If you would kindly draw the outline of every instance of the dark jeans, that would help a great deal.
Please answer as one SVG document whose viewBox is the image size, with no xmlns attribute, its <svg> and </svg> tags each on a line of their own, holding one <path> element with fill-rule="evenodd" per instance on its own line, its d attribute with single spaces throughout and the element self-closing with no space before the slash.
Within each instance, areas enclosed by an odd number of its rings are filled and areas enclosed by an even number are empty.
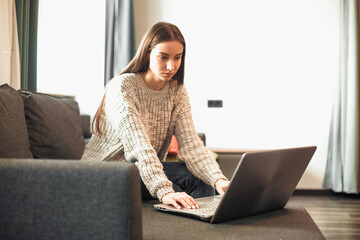
<svg viewBox="0 0 360 240">
<path fill-rule="evenodd" d="M 175 192 L 185 192 L 194 198 L 204 197 L 211 196 L 215 195 L 215 189 L 212 187 L 206 184 L 196 177 L 189 171 L 184 163 L 174 162 L 162 162 L 164 168 L 163 169 L 165 173 L 168 178 L 173 184 L 173 188 Z M 149 192 L 141 180 L 141 185 L 142 199 L 145 200 L 154 200 L 154 199 Z"/>
</svg>

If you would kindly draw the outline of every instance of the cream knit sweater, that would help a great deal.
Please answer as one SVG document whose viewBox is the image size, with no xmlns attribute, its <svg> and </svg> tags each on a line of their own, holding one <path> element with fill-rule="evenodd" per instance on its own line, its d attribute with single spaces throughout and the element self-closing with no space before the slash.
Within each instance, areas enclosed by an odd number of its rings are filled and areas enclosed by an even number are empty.
<svg viewBox="0 0 360 240">
<path fill-rule="evenodd" d="M 148 88 L 140 74 L 124 74 L 111 79 L 106 88 L 105 107 L 105 117 L 100 125 L 103 135 L 100 139 L 97 135 L 93 135 L 86 147 L 81 160 L 106 161 L 122 161 L 135 162 L 145 185 L 151 194 L 161 200 L 164 195 L 173 191 L 172 184 L 167 178 L 163 171 L 163 165 L 159 162 L 165 160 L 172 136 L 174 133 L 178 141 L 179 153 L 178 158 L 185 162 L 192 174 L 212 186 L 219 178 L 226 179 L 213 158 L 209 154 L 198 136 L 193 123 L 188 95 L 184 86 L 172 86 L 168 83 L 159 91 L 155 91 Z"/>
</svg>

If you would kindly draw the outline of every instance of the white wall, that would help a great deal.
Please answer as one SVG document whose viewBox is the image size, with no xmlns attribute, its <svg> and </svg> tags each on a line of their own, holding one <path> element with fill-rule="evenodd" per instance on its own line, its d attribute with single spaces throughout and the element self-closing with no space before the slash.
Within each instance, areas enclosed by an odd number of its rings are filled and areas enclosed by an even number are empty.
<svg viewBox="0 0 360 240">
<path fill-rule="evenodd" d="M 257 1 L 237 0 L 135 0 L 135 21 L 137 45 L 146 30 L 158 21 L 166 21 L 176 24 L 184 34 L 187 44 L 185 83 L 188 89 L 193 110 L 193 118 L 198 131 L 207 133 L 207 146 L 221 148 L 257 149 L 300 146 L 305 145 L 317 145 L 318 149 L 298 187 L 303 188 L 321 188 L 325 167 L 330 118 L 335 81 L 337 76 L 338 32 L 338 12 L 339 0 L 261 0 Z M 207 108 L 208 99 L 223 99 L 224 107 L 220 109 Z"/>
<path fill-rule="evenodd" d="M 105 11 L 105 1 L 69 0 L 41 0 L 39 10 L 38 41 L 38 91 L 43 92 L 71 95 L 75 96 L 80 105 L 80 112 L 94 115 L 103 93 L 104 86 L 103 82 L 104 77 Z"/>
<path fill-rule="evenodd" d="M 298 187 L 303 188 L 321 188 L 325 167 L 329 125 L 334 87 L 337 75 L 338 29 L 338 12 L 339 0 L 260 0 L 256 1 L 236 0 L 134 0 L 137 45 L 147 29 L 158 21 L 168 21 L 176 24 L 182 31 L 187 41 L 187 53 L 185 83 L 188 89 L 193 109 L 194 121 L 198 131 L 206 132 L 208 146 L 222 148 L 267 148 L 288 147 L 304 145 L 317 145 L 318 149 Z M 40 0 L 38 51 L 38 90 L 44 92 L 76 95 L 82 113 L 93 115 L 97 107 L 103 92 L 105 18 L 105 1 L 67 0 Z M 210 99 L 220 99 L 224 101 L 224 107 L 220 109 L 209 109 L 206 102 Z"/>
</svg>

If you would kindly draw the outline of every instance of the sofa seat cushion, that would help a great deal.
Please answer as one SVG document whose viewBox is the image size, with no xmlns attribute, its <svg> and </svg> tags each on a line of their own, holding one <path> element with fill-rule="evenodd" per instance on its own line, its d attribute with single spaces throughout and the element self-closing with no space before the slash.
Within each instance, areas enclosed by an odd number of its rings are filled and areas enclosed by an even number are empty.
<svg viewBox="0 0 360 240">
<path fill-rule="evenodd" d="M 325 240 L 323 235 L 307 211 L 302 207 L 293 203 L 289 203 L 282 209 L 261 214 L 216 224 L 212 224 L 191 218 L 165 213 L 154 209 L 153 204 L 158 203 L 154 201 L 143 202 L 143 239 L 149 239 L 166 240 L 170 239 L 185 240 L 189 239 L 196 240 L 250 239 L 255 240 L 282 239 L 302 240 L 307 239 L 312 239 Z"/>
<path fill-rule="evenodd" d="M 31 92 L 24 90 L 19 90 L 23 98 L 26 120 L 29 134 L 30 148 L 34 158 L 63 159 L 80 159 L 83 153 L 85 145 L 82 133 L 81 117 L 80 117 L 78 104 L 74 99 L 67 97 L 58 97 L 45 94 Z"/>
<path fill-rule="evenodd" d="M 25 118 L 23 101 L 19 93 L 8 85 L 6 84 L 0 86 L 0 157 L 7 158 L 31 158 L 33 157 L 30 151 L 30 148 L 28 134 Z"/>
</svg>

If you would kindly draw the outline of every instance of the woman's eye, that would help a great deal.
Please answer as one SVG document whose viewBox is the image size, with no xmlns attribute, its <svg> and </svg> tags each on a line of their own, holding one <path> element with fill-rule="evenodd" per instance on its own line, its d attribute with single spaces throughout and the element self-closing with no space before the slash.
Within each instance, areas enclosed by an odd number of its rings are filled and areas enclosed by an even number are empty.
<svg viewBox="0 0 360 240">
<path fill-rule="evenodd" d="M 181 58 L 182 57 L 179 56 L 175 57 L 175 60 L 180 60 Z"/>
<path fill-rule="evenodd" d="M 160 60 L 166 60 L 167 58 L 168 57 L 162 56 L 160 56 Z"/>
</svg>

